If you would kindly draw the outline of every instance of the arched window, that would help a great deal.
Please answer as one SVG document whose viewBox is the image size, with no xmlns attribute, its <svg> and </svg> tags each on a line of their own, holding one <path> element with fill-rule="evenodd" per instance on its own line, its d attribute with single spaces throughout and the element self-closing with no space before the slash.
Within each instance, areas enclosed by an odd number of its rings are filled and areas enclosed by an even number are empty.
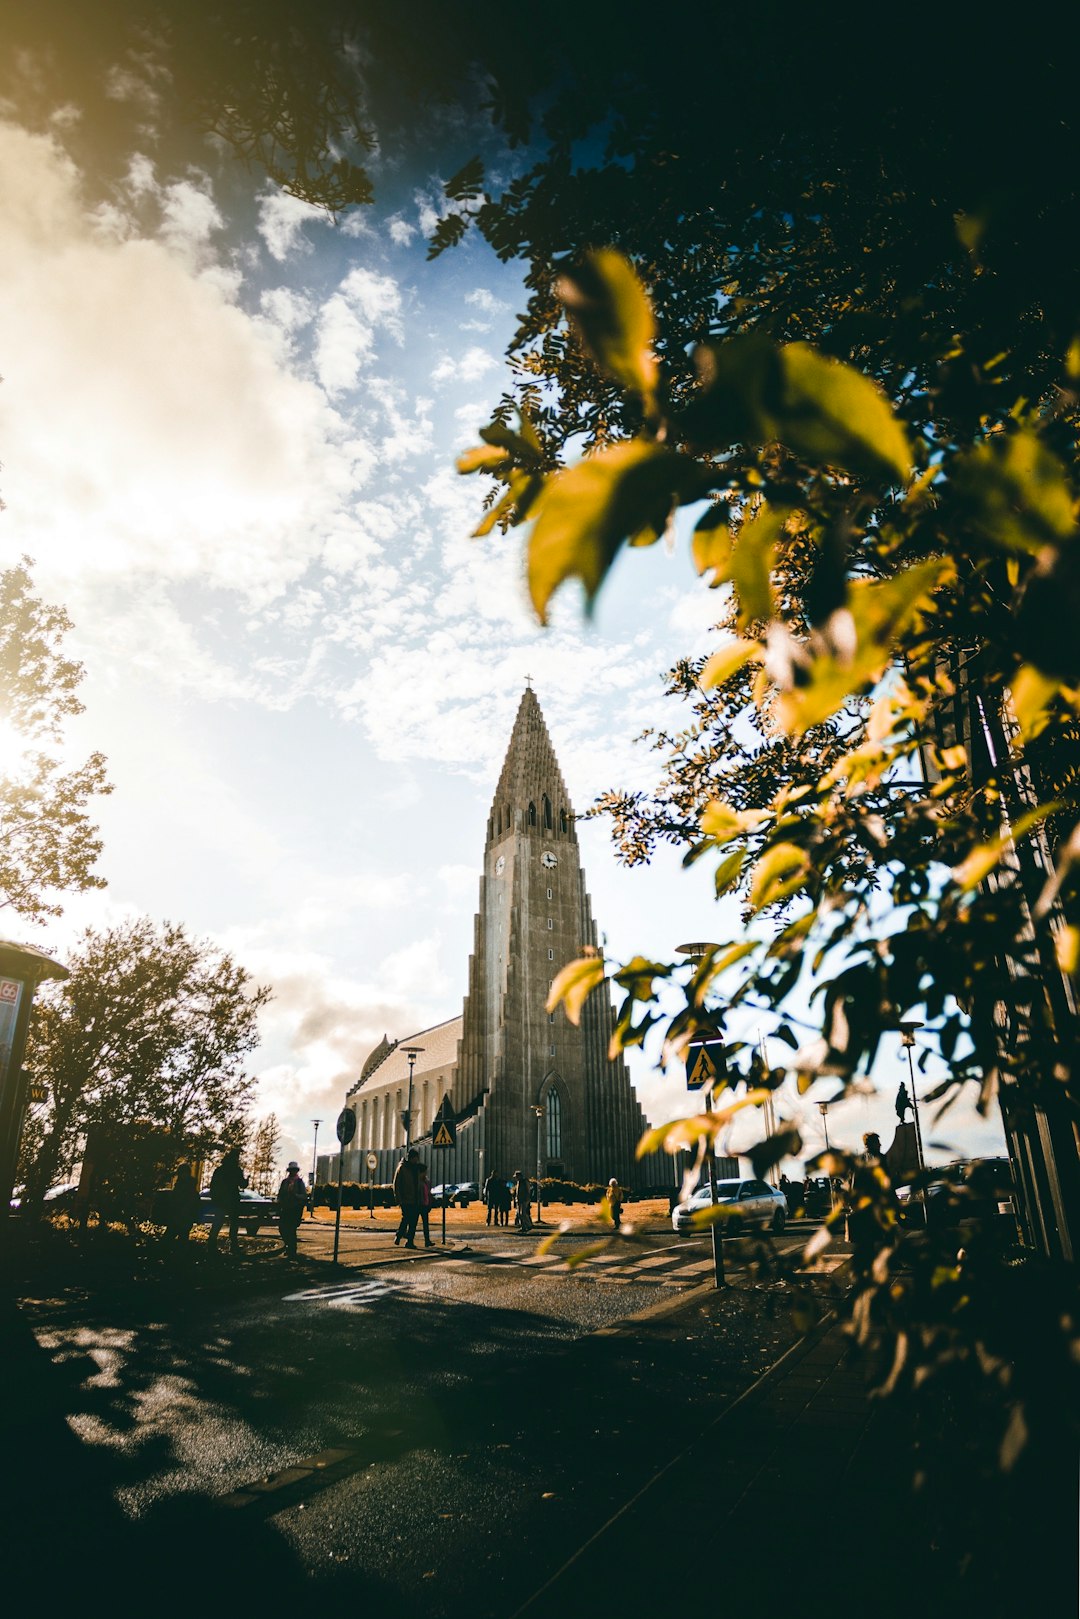
<svg viewBox="0 0 1080 1619">
<path fill-rule="evenodd" d="M 561 807 L 559 814 L 560 832 L 565 835 L 568 830 L 568 819 L 565 809 Z"/>
<path fill-rule="evenodd" d="M 545 793 L 542 800 L 543 822 L 545 829 L 552 830 L 553 826 L 551 802 Z"/>
<path fill-rule="evenodd" d="M 562 1157 L 561 1138 L 561 1099 L 558 1091 L 553 1085 L 548 1091 L 545 1098 L 546 1110 L 547 1144 L 547 1156 L 552 1159 L 558 1159 Z"/>
<path fill-rule="evenodd" d="M 505 825 L 508 832 L 512 829 L 513 824 L 511 808 L 507 804 L 505 815 Z"/>
<path fill-rule="evenodd" d="M 503 829 L 502 816 L 502 812 L 500 807 L 497 817 L 497 830 L 500 835 Z"/>
<path fill-rule="evenodd" d="M 488 823 L 487 837 L 489 842 L 492 840 L 494 833 L 494 827 L 492 819 L 490 817 Z"/>
<path fill-rule="evenodd" d="M 530 801 L 528 808 L 528 822 L 529 826 L 535 827 L 537 823 L 537 815 L 535 803 Z"/>
</svg>

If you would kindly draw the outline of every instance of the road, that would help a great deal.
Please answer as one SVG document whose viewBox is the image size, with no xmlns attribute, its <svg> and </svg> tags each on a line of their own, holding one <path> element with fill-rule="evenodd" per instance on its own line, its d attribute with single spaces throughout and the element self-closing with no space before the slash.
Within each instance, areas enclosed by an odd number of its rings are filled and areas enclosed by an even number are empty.
<svg viewBox="0 0 1080 1619">
<path fill-rule="evenodd" d="M 305 1225 L 300 1266 L 271 1255 L 160 1269 L 135 1288 L 65 1289 L 20 1301 L 37 1350 L 26 1379 L 40 1386 L 43 1423 L 15 1435 L 64 1529 L 46 1557 L 81 1567 L 106 1536 L 117 1552 L 109 1578 L 142 1592 L 169 1567 L 201 1588 L 212 1570 L 244 1602 L 337 1593 L 388 1602 L 395 1616 L 508 1616 L 683 1445 L 685 1435 L 775 1358 L 793 1336 L 786 1313 L 742 1272 L 727 1298 L 701 1303 L 700 1283 L 711 1267 L 704 1241 L 657 1237 L 599 1255 L 576 1271 L 512 1233 L 470 1236 L 469 1248 L 405 1253 L 376 1238 L 348 1232 L 337 1272 L 325 1258 L 333 1232 Z M 30 1578 L 43 1556 L 39 1517 L 28 1494 L 21 1538 L 18 1507 L 7 1527 Z M 644 1310 L 651 1320 L 614 1330 Z"/>
</svg>

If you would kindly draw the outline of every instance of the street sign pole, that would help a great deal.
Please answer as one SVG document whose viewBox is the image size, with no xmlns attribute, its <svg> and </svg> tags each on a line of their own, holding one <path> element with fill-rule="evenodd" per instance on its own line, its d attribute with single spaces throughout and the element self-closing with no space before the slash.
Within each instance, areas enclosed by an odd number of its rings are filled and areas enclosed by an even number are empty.
<svg viewBox="0 0 1080 1619">
<path fill-rule="evenodd" d="M 692 1042 L 687 1050 L 687 1089 L 705 1091 L 705 1111 L 711 1114 L 713 1088 L 720 1074 L 725 1073 L 724 1042 L 720 1037 Z M 718 1195 L 714 1142 L 710 1139 L 707 1149 L 707 1159 L 711 1197 L 714 1214 L 711 1226 L 711 1234 L 714 1286 L 718 1290 L 726 1287 L 725 1269 L 721 1223 L 716 1214 Z"/>
<path fill-rule="evenodd" d="M 344 1107 L 336 1120 L 336 1132 L 339 1143 L 339 1158 L 333 1258 L 334 1267 L 338 1264 L 342 1202 L 344 1148 L 354 1137 L 357 1124 L 356 1113 L 351 1107 Z"/>
<path fill-rule="evenodd" d="M 443 1100 L 432 1124 L 432 1151 L 444 1151 L 454 1148 L 456 1161 L 456 1116 L 451 1108 L 448 1095 L 444 1095 Z M 446 1209 L 447 1205 L 445 1171 L 442 1183 L 444 1191 L 440 1200 L 442 1215 L 442 1244 L 446 1245 Z"/>
</svg>

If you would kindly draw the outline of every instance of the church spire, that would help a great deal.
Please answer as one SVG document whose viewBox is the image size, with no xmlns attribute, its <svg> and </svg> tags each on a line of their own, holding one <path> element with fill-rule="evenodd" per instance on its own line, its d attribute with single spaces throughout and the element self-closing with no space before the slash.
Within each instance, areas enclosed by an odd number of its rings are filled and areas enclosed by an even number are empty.
<svg viewBox="0 0 1080 1619">
<path fill-rule="evenodd" d="M 533 832 L 540 836 L 567 836 L 576 839 L 572 806 L 535 691 L 527 684 L 521 698 L 492 806 L 489 822 L 489 844 L 513 831 Z"/>
</svg>

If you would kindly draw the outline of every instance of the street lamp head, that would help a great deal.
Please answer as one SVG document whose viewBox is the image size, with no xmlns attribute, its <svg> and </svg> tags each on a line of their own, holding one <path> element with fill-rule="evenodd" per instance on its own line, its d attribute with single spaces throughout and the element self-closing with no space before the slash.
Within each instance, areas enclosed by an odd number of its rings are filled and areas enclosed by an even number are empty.
<svg viewBox="0 0 1080 1619">
<path fill-rule="evenodd" d="M 900 1032 L 901 1045 L 906 1048 L 912 1048 L 915 1044 L 915 1033 L 925 1026 L 919 1021 L 905 1021 L 898 1024 Z"/>
<path fill-rule="evenodd" d="M 827 1116 L 829 1106 L 829 1102 L 825 1100 L 822 1100 L 816 1103 L 823 1118 Z"/>
<path fill-rule="evenodd" d="M 707 942 L 688 942 L 675 947 L 678 954 L 685 956 L 692 961 L 701 961 L 709 952 L 719 948 L 715 943 Z"/>
</svg>

